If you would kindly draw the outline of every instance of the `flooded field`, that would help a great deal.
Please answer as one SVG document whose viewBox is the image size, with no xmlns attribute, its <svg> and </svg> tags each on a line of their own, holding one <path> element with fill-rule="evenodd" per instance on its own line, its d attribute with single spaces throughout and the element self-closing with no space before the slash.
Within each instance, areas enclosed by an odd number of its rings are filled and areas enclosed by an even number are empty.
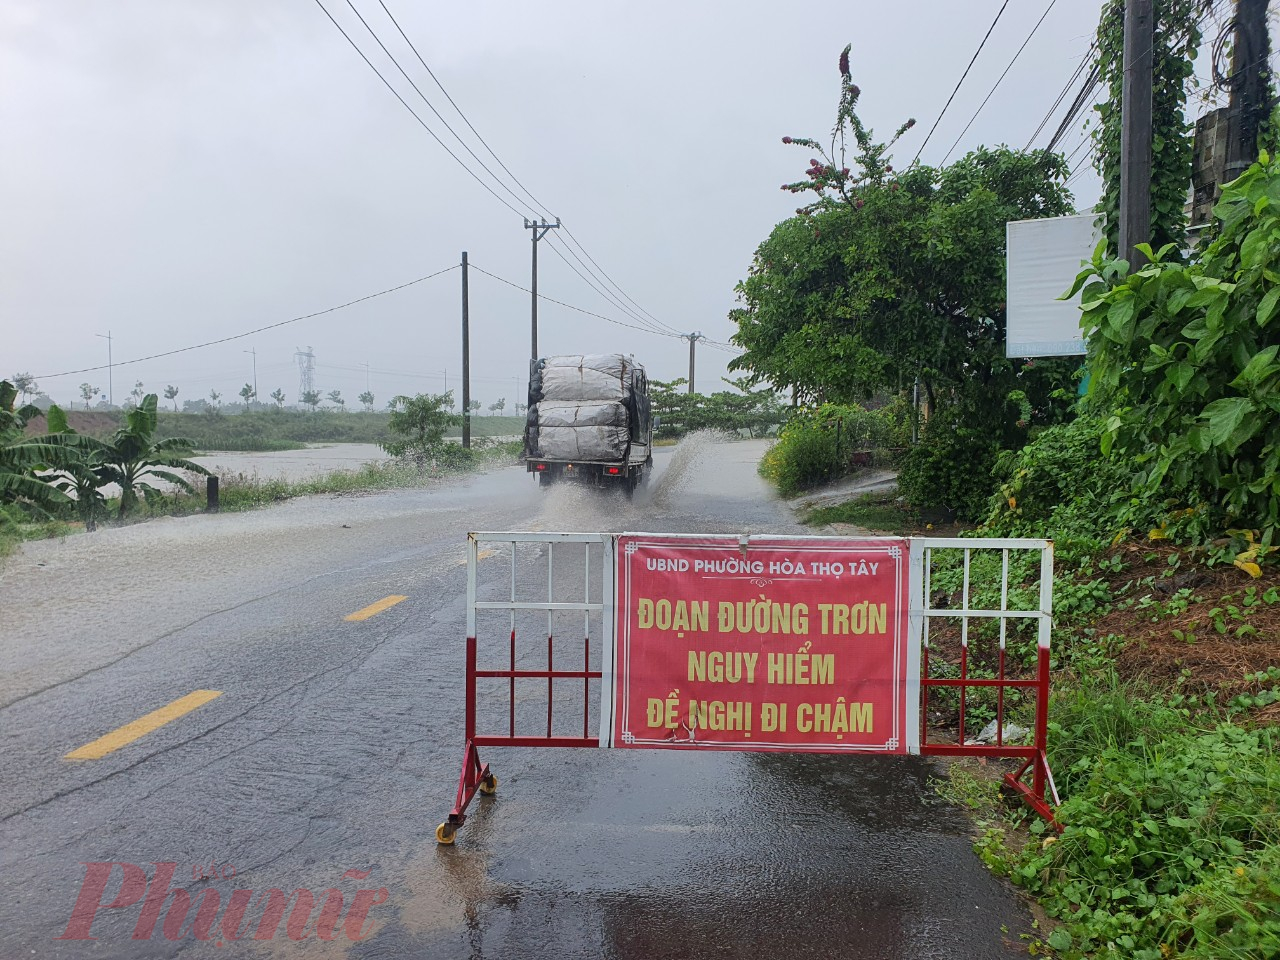
<svg viewBox="0 0 1280 960">
<path fill-rule="evenodd" d="M 392 459 L 375 444 L 340 443 L 325 445 L 311 445 L 308 449 L 266 452 L 220 452 L 191 458 L 215 474 L 221 476 L 244 475 L 265 478 L 281 478 L 292 481 L 301 480 L 338 470 L 357 470 L 365 463 Z"/>
</svg>

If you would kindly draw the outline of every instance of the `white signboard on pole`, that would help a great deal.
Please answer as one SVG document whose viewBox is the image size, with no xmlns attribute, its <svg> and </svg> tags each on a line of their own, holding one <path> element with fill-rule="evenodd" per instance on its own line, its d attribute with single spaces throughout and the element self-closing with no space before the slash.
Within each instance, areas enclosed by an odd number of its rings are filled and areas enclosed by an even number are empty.
<svg viewBox="0 0 1280 960">
<path fill-rule="evenodd" d="M 1007 224 L 1007 317 L 1006 356 L 1011 357 L 1037 357 L 1079 355 L 1085 354 L 1085 345 L 1080 326 L 1080 298 L 1078 294 L 1069 300 L 1058 300 L 1072 285 L 1084 262 L 1090 259 L 1101 237 L 1101 216 L 1090 214 L 1035 220 L 1012 221 Z"/>
</svg>

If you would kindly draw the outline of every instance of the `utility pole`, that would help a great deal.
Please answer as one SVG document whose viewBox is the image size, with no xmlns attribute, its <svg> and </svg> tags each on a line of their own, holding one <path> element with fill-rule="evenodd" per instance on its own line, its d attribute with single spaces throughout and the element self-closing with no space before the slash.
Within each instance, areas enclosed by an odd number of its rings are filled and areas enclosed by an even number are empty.
<svg viewBox="0 0 1280 960">
<path fill-rule="evenodd" d="M 697 340 L 706 338 L 699 332 L 694 332 L 680 336 L 689 341 L 689 360 L 688 393 L 691 394 L 695 392 L 695 345 Z"/>
<path fill-rule="evenodd" d="M 257 401 L 258 395 L 258 383 L 256 375 L 256 347 L 242 352 L 251 354 L 253 358 L 253 386 L 254 394 L 253 399 Z"/>
<path fill-rule="evenodd" d="M 462 404 L 463 408 L 462 445 L 464 449 L 470 449 L 471 443 L 470 381 L 469 368 L 469 297 L 468 274 L 468 254 L 463 250 L 461 258 L 462 298 Z"/>
<path fill-rule="evenodd" d="M 1132 269 L 1139 268 L 1136 244 L 1151 241 L 1150 206 L 1152 156 L 1152 100 L 1154 27 L 1153 0 L 1125 0 L 1123 48 L 1122 119 L 1120 177 L 1118 257 L 1128 260 Z"/>
<path fill-rule="evenodd" d="M 110 329 L 107 335 L 95 334 L 95 336 L 108 340 L 108 349 L 109 361 L 108 365 L 109 373 L 109 406 L 114 407 L 113 378 L 112 338 Z"/>
<path fill-rule="evenodd" d="M 531 360 L 536 362 L 539 357 L 538 346 L 538 244 L 549 230 L 561 227 L 559 217 L 554 224 L 547 223 L 545 219 L 540 221 L 531 221 L 526 218 L 524 222 L 525 228 L 532 230 L 532 275 L 531 298 Z"/>
<path fill-rule="evenodd" d="M 1228 82 L 1230 89 L 1228 136 L 1224 172 L 1225 183 L 1234 180 L 1258 159 L 1258 133 L 1269 112 L 1267 93 L 1269 76 L 1268 58 L 1270 51 L 1266 17 L 1268 0 L 1237 0 L 1231 75 Z"/>
</svg>

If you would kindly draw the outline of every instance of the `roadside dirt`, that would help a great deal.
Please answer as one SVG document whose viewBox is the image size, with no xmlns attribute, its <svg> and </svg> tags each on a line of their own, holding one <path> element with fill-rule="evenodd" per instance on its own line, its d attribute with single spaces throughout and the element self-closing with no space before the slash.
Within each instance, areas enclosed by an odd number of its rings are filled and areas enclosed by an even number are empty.
<svg viewBox="0 0 1280 960">
<path fill-rule="evenodd" d="M 1126 678 L 1141 677 L 1165 686 L 1179 680 L 1199 691 L 1216 690 L 1227 698 L 1244 693 L 1257 693 L 1265 684 L 1244 681 L 1244 677 L 1280 664 L 1280 598 L 1280 581 L 1280 570 L 1270 567 L 1257 579 L 1228 564 L 1211 567 L 1189 561 L 1173 547 L 1134 544 L 1121 548 L 1126 568 L 1110 577 L 1117 592 L 1127 587 L 1135 602 L 1131 606 L 1115 609 L 1092 625 L 1099 637 L 1114 634 L 1127 640 L 1116 661 L 1117 670 Z M 1280 723 L 1280 712 L 1268 708 L 1253 714 L 1254 719 Z M 1179 557 L 1178 567 L 1171 576 L 1170 557 Z M 1151 578 L 1149 587 L 1141 585 L 1145 578 Z"/>
</svg>

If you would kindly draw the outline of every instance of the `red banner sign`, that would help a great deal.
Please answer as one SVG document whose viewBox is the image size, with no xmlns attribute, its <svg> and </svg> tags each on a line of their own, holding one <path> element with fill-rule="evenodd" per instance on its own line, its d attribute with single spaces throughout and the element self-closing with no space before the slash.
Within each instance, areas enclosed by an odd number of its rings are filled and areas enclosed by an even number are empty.
<svg viewBox="0 0 1280 960">
<path fill-rule="evenodd" d="M 757 538 L 744 543 L 734 536 L 690 537 L 639 535 L 618 538 L 612 746 L 619 747 L 906 753 L 906 721 L 908 549 L 906 540 L 883 538 L 856 540 Z"/>
</svg>

